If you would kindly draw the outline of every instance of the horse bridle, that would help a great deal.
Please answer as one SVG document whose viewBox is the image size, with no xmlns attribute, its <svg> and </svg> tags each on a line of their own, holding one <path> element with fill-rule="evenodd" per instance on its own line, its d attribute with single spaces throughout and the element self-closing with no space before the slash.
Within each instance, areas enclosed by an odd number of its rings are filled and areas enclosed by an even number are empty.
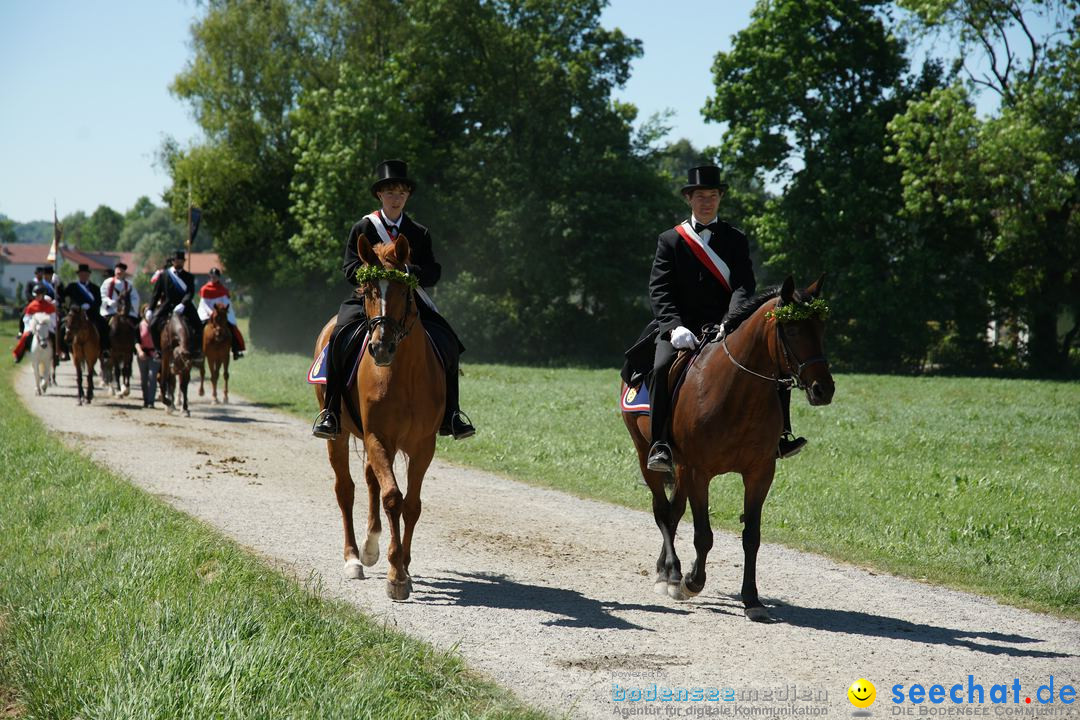
<svg viewBox="0 0 1080 720">
<path fill-rule="evenodd" d="M 778 386 L 787 389 L 797 388 L 805 391 L 807 387 L 801 376 L 806 368 L 819 363 L 827 364 L 827 359 L 824 355 L 812 357 L 805 361 L 801 362 L 795 352 L 789 347 L 784 334 L 781 329 L 782 322 L 775 322 L 778 341 L 783 355 L 783 364 L 787 371 L 787 375 L 768 376 L 749 369 L 740 363 L 732 354 L 727 343 L 727 328 L 722 322 L 716 330 L 713 341 L 720 341 L 728 357 L 735 366 L 750 374 L 768 381 L 776 382 Z M 795 369 L 791 370 L 793 366 L 792 357 L 795 361 Z"/>
<path fill-rule="evenodd" d="M 406 286 L 406 303 L 404 312 L 400 321 L 388 315 L 379 315 L 368 319 L 368 332 L 374 334 L 375 330 L 382 325 L 388 326 L 384 330 L 384 336 L 389 332 L 391 341 L 396 344 L 401 342 L 411 331 L 418 314 L 414 316 L 406 328 L 405 321 L 408 320 L 413 301 L 413 294 L 412 289 Z"/>
</svg>

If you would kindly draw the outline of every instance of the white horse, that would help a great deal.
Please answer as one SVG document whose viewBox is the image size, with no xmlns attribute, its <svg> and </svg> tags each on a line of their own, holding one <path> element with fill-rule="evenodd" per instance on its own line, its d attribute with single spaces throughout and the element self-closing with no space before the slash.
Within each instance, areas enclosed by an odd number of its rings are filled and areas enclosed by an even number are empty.
<svg viewBox="0 0 1080 720">
<path fill-rule="evenodd" d="M 54 348 L 49 336 L 52 329 L 52 317 L 49 313 L 38 312 L 33 315 L 30 322 L 30 330 L 32 334 L 32 342 L 29 355 L 34 370 L 36 395 L 40 395 L 48 389 L 53 374 L 54 364 L 53 359 Z"/>
</svg>

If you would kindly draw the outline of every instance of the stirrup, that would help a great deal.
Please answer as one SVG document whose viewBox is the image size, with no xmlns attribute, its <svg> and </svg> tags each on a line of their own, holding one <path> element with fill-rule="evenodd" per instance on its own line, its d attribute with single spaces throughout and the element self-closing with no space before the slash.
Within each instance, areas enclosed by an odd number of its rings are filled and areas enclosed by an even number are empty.
<svg viewBox="0 0 1080 720">
<path fill-rule="evenodd" d="M 673 473 L 673 453 L 669 444 L 665 442 L 660 441 L 653 444 L 646 465 L 647 469 L 656 472 Z"/>
<path fill-rule="evenodd" d="M 334 440 L 340 432 L 340 426 L 338 420 L 331 410 L 327 409 L 322 409 L 314 421 L 312 428 L 312 433 L 315 437 L 327 440 Z"/>
<path fill-rule="evenodd" d="M 463 411 L 457 410 L 452 415 L 450 421 L 450 432 L 455 440 L 465 439 L 476 434 L 475 427 L 472 425 L 471 420 Z"/>
</svg>

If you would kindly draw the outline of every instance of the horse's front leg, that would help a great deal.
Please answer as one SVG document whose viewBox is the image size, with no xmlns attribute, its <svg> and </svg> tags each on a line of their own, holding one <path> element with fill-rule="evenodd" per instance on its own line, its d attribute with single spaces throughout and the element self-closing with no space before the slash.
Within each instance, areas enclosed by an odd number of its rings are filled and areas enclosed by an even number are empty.
<svg viewBox="0 0 1080 720">
<path fill-rule="evenodd" d="M 204 391 L 205 369 L 206 361 L 204 355 L 204 359 L 199 363 L 200 379 L 198 393 L 198 397 L 204 397 Z M 213 400 L 213 404 L 216 404 L 216 387 Z M 213 373 L 213 367 L 211 364 L 211 373 Z M 213 382 L 213 375 L 212 380 Z"/>
<path fill-rule="evenodd" d="M 190 417 L 190 413 L 188 405 L 188 388 L 190 380 L 189 371 L 182 374 L 180 378 L 180 390 L 182 401 L 182 410 L 185 417 Z"/>
<path fill-rule="evenodd" d="M 676 599 L 687 600 L 699 594 L 704 586 L 706 578 L 705 568 L 707 556 L 713 545 L 713 534 L 710 523 L 709 514 L 708 492 L 709 478 L 681 466 L 679 484 L 685 487 L 693 515 L 694 527 L 694 542 L 696 555 L 691 572 L 683 576 Z"/>
<path fill-rule="evenodd" d="M 760 467 L 743 473 L 744 489 L 744 513 L 741 519 L 744 525 L 742 540 L 744 551 L 744 575 L 741 592 L 746 616 L 755 622 L 772 622 L 772 618 L 759 599 L 756 578 L 756 563 L 760 540 L 761 511 L 772 482 L 775 470 L 775 459 L 770 459 Z"/>
<path fill-rule="evenodd" d="M 404 526 L 403 550 L 404 554 L 403 563 L 406 575 L 411 587 L 411 575 L 409 571 L 411 559 L 411 546 L 414 529 L 422 510 L 421 493 L 424 478 L 435 451 L 435 435 L 424 440 L 422 447 L 413 450 L 409 455 L 408 470 L 408 484 L 403 506 Z"/>
<path fill-rule="evenodd" d="M 347 579 L 363 579 L 364 575 L 355 536 L 353 514 L 355 486 L 350 470 L 348 446 L 349 434 L 342 432 L 337 438 L 327 441 L 329 460 L 335 475 L 335 494 L 342 517 L 344 532 L 344 574 Z"/>
<path fill-rule="evenodd" d="M 402 541 L 400 520 L 403 508 L 403 496 L 398 486 L 393 470 L 393 460 L 396 454 L 396 449 L 374 434 L 369 432 L 365 434 L 365 447 L 367 455 L 367 463 L 366 472 L 375 474 L 379 485 L 382 505 L 388 521 L 390 538 L 387 555 L 389 566 L 387 576 L 387 593 L 390 598 L 398 601 L 407 599 L 411 592 L 411 586 L 404 564 L 404 553 Z"/>
<path fill-rule="evenodd" d="M 86 403 L 92 403 L 94 391 L 94 383 L 95 365 L 96 361 L 87 363 L 86 386 Z"/>
<path fill-rule="evenodd" d="M 227 405 L 229 402 L 229 364 L 230 360 L 227 354 L 226 357 L 221 366 L 224 382 L 224 391 L 223 402 Z"/>
<path fill-rule="evenodd" d="M 667 497 L 666 486 L 666 474 L 648 470 L 642 460 L 642 474 L 653 496 L 652 507 L 655 521 L 662 535 L 662 546 L 656 565 L 656 575 L 654 581 L 654 590 L 657 594 L 678 597 L 678 590 L 682 579 L 681 564 L 676 552 L 674 543 L 678 524 L 685 511 L 686 501 L 686 490 L 681 484 L 677 484 L 671 498 Z"/>
</svg>

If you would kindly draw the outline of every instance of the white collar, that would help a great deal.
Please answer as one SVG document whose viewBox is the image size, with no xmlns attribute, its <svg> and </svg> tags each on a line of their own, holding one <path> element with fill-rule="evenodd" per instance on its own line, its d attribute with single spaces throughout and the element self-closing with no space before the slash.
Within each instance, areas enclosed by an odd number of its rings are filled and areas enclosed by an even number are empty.
<svg viewBox="0 0 1080 720">
<path fill-rule="evenodd" d="M 692 225 L 696 223 L 696 224 L 707 225 L 717 222 L 719 216 L 715 216 L 707 222 L 702 222 L 692 213 L 691 217 L 691 221 Z"/>
</svg>

